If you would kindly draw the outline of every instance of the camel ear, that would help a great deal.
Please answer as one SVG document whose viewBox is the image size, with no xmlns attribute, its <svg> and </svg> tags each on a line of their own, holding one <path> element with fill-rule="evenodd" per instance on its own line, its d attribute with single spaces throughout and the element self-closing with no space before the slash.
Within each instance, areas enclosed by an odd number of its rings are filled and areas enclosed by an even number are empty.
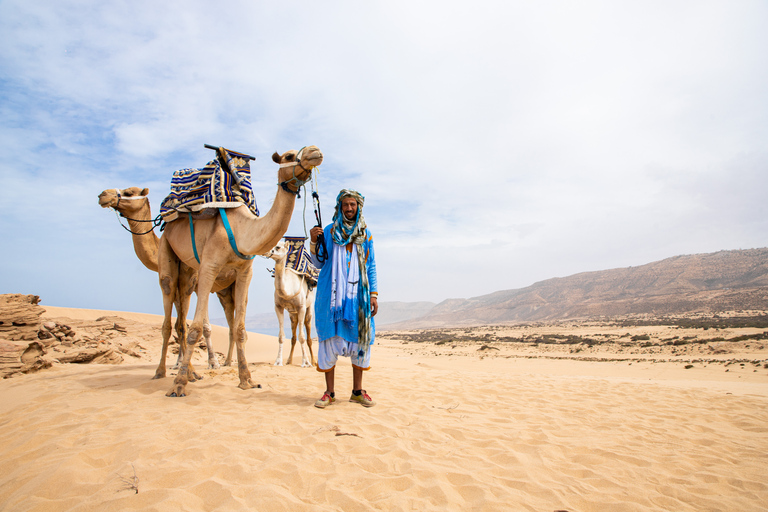
<svg viewBox="0 0 768 512">
<path fill-rule="evenodd" d="M 148 188 L 144 188 L 141 193 L 140 195 L 145 196 L 147 196 L 149 194 L 149 190 Z"/>
<path fill-rule="evenodd" d="M 276 151 L 272 156 L 273 161 L 278 164 L 281 163 L 280 160 L 280 156 Z"/>
</svg>

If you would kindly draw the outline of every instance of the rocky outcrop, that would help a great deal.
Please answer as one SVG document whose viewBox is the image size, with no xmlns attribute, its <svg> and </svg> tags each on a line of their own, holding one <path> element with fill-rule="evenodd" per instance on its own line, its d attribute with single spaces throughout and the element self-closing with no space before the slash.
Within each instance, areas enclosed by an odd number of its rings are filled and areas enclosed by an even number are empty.
<svg viewBox="0 0 768 512">
<path fill-rule="evenodd" d="M 0 375 L 4 378 L 17 374 L 37 371 L 51 366 L 55 363 L 74 363 L 121 364 L 126 357 L 141 358 L 145 351 L 141 343 L 149 343 L 160 337 L 158 328 L 144 325 L 118 317 L 109 316 L 100 318 L 95 321 L 84 321 L 62 318 L 40 320 L 45 310 L 39 305 L 40 299 L 37 295 L 0 294 Z"/>
<path fill-rule="evenodd" d="M 38 305 L 41 298 L 37 295 L 5 294 L 0 296 L 0 339 L 16 341 L 27 340 L 36 340 L 41 323 L 40 316 L 46 311 Z"/>
</svg>

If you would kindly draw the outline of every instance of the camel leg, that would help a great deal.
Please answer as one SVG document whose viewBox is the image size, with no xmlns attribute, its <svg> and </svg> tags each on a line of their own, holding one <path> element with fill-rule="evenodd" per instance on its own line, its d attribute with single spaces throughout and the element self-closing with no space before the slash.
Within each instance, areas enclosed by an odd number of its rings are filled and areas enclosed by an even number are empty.
<svg viewBox="0 0 768 512">
<path fill-rule="evenodd" d="M 227 356 L 223 365 L 226 366 L 231 366 L 233 351 L 235 344 L 234 331 L 234 291 L 233 293 L 234 283 L 227 288 L 218 292 L 217 295 L 224 311 L 228 326 L 229 344 Z"/>
<path fill-rule="evenodd" d="M 185 350 L 181 365 L 171 390 L 165 394 L 169 397 L 186 397 L 186 386 L 189 382 L 201 377 L 195 374 L 191 362 L 194 351 L 204 330 L 204 325 L 208 320 L 208 300 L 217 274 L 219 270 L 215 265 L 210 264 L 201 266 L 198 277 L 197 294 L 197 304 L 194 318 L 188 333 Z"/>
<path fill-rule="evenodd" d="M 172 332 L 171 321 L 174 303 L 178 306 L 177 296 L 178 292 L 179 270 L 179 262 L 168 246 L 167 241 L 161 239 L 159 247 L 158 262 L 158 276 L 163 298 L 164 317 L 162 329 L 162 337 L 163 341 L 160 360 L 153 379 L 165 378 L 166 374 L 166 360 L 169 340 Z"/>
<path fill-rule="evenodd" d="M 177 361 L 172 368 L 177 370 L 180 368 L 186 348 L 185 343 L 187 332 L 186 319 L 189 309 L 192 293 L 196 290 L 197 282 L 196 272 L 186 265 L 180 264 L 176 307 L 177 315 L 176 329 L 179 336 L 179 351 Z M 190 361 L 189 374 L 189 381 L 192 382 L 204 378 L 195 371 Z"/>
<path fill-rule="evenodd" d="M 312 345 L 311 328 L 313 317 L 314 310 L 314 306 L 312 303 L 308 303 L 306 309 L 304 323 L 306 331 L 306 339 L 307 347 L 309 352 L 310 360 L 310 366 L 316 366 L 315 358 L 313 354 Z"/>
<path fill-rule="evenodd" d="M 165 289 L 171 289 L 176 288 L 166 282 L 172 280 L 169 276 L 164 284 L 163 278 L 160 281 L 161 288 L 164 290 L 163 295 L 164 318 L 162 328 L 162 347 L 160 360 L 153 379 L 158 379 L 166 377 L 166 360 L 169 341 L 172 330 L 171 323 L 173 304 L 172 293 L 165 293 Z"/>
<path fill-rule="evenodd" d="M 184 344 L 182 340 L 186 340 L 186 321 L 179 316 L 179 311 L 181 310 L 179 301 L 176 301 L 177 321 L 176 319 L 175 330 L 177 334 L 177 338 L 179 345 L 179 350 L 177 355 L 177 359 L 175 363 L 170 369 L 177 370 L 181 363 L 183 356 L 183 350 Z"/>
<path fill-rule="evenodd" d="M 245 355 L 244 346 L 247 339 L 247 334 L 245 326 L 245 318 L 248 295 L 248 290 L 252 276 L 252 266 L 249 265 L 238 274 L 235 284 L 235 309 L 236 343 L 238 359 L 238 371 L 240 379 L 240 383 L 238 387 L 242 389 L 248 389 L 261 386 L 252 382 Z"/>
<path fill-rule="evenodd" d="M 301 346 L 302 356 L 302 362 L 301 367 L 307 367 L 311 366 L 309 360 L 307 359 L 306 352 L 304 333 L 305 322 L 306 308 L 302 306 L 299 309 L 297 316 L 296 329 L 299 342 Z"/>
<path fill-rule="evenodd" d="M 284 308 L 275 304 L 275 310 L 277 317 L 279 325 L 278 342 L 278 352 L 277 357 L 274 364 L 276 366 L 283 366 L 283 354 L 284 332 Z"/>
<path fill-rule="evenodd" d="M 288 365 L 291 365 L 294 351 L 296 343 L 297 327 L 297 315 L 294 311 L 289 311 L 290 322 L 291 326 L 291 347 L 289 355 L 287 362 Z"/>
<path fill-rule="evenodd" d="M 219 369 L 220 365 L 217 357 L 213 348 L 211 339 L 212 329 L 210 323 L 206 322 L 203 327 L 203 332 L 206 345 L 208 353 L 208 369 Z"/>
</svg>

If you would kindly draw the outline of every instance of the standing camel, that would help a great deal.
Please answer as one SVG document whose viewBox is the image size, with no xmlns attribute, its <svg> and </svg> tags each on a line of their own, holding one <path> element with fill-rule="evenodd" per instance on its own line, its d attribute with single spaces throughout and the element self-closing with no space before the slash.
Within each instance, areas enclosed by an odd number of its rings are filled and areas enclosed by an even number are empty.
<svg viewBox="0 0 768 512">
<path fill-rule="evenodd" d="M 302 352 L 302 367 L 314 366 L 315 362 L 312 350 L 311 325 L 314 314 L 314 307 L 315 287 L 309 285 L 307 276 L 286 267 L 288 252 L 288 246 L 284 241 L 280 241 L 275 248 L 270 251 L 267 256 L 274 260 L 276 265 L 274 273 L 275 285 L 274 303 L 280 329 L 278 339 L 279 345 L 278 354 L 274 364 L 278 366 L 283 366 L 284 310 L 288 311 L 291 324 L 291 348 L 287 363 L 291 366 L 298 333 L 298 338 Z M 309 354 L 309 360 L 306 355 L 303 330 L 306 330 L 306 343 Z"/>
<path fill-rule="evenodd" d="M 153 220 L 147 188 L 130 187 L 125 189 L 106 189 L 99 196 L 99 204 L 104 208 L 113 208 L 125 218 L 129 225 L 135 253 L 144 266 L 154 272 L 158 272 L 158 255 L 159 239 L 153 229 Z M 183 355 L 186 337 L 186 313 L 189 308 L 191 293 L 195 290 L 197 281 L 197 271 L 182 264 L 179 270 L 179 290 L 176 296 L 177 319 L 175 328 L 179 341 L 180 348 L 177 360 L 173 368 L 179 368 Z M 229 354 L 225 366 L 231 364 L 232 347 L 234 339 L 231 333 L 231 324 L 234 317 L 234 306 L 232 289 L 235 273 L 231 272 L 227 274 L 220 274 L 217 278 L 213 291 L 216 292 L 230 326 L 230 345 Z M 216 369 L 220 367 L 210 339 L 211 329 L 207 323 L 204 327 L 204 336 L 208 354 L 208 369 Z M 167 342 L 164 342 L 161 360 L 153 379 L 164 378 L 166 373 Z M 162 328 L 170 330 L 170 323 Z"/>
<path fill-rule="evenodd" d="M 273 154 L 273 161 L 279 164 L 277 193 L 269 212 L 261 217 L 255 215 L 244 205 L 236 208 L 221 210 L 221 214 L 212 218 L 196 220 L 194 224 L 194 246 L 188 219 L 182 218 L 167 224 L 160 241 L 158 257 L 159 279 L 163 297 L 165 317 L 170 319 L 178 277 L 179 261 L 198 271 L 197 295 L 198 299 L 194 316 L 188 333 L 186 350 L 173 386 L 165 396 L 174 397 L 186 396 L 186 384 L 190 381 L 189 364 L 195 347 L 203 331 L 203 327 L 208 318 L 208 299 L 218 274 L 231 270 L 235 271 L 234 294 L 235 315 L 233 327 L 238 359 L 239 386 L 242 390 L 258 386 L 252 382 L 243 347 L 246 341 L 245 318 L 249 286 L 252 276 L 252 260 L 246 257 L 265 254 L 275 246 L 287 230 L 300 187 L 311 178 L 312 169 L 322 163 L 323 155 L 316 146 L 308 146 L 299 151 L 291 150 L 281 154 Z"/>
</svg>

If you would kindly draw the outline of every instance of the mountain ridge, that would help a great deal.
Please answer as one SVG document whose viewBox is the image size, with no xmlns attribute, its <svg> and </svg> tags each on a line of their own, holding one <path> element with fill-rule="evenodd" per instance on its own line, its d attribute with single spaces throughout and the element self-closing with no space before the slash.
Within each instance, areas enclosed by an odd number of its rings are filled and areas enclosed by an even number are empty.
<svg viewBox="0 0 768 512">
<path fill-rule="evenodd" d="M 437 304 L 427 314 L 415 319 L 386 325 L 387 329 L 398 328 L 419 328 L 509 322 L 545 321 L 631 314 L 679 314 L 700 311 L 716 312 L 738 309 L 768 309 L 768 248 L 761 248 L 675 256 L 639 266 L 585 272 L 543 280 L 524 288 L 499 291 L 467 299 L 448 299 Z"/>
<path fill-rule="evenodd" d="M 714 313 L 737 310 L 768 310 L 768 247 L 674 256 L 642 265 L 586 272 L 543 280 L 523 288 L 503 290 L 465 299 L 451 298 L 438 302 L 380 302 L 376 321 L 377 329 L 410 329 L 510 323 L 551 321 L 637 314 L 669 315 L 696 312 Z M 252 332 L 277 335 L 278 325 L 274 312 L 250 315 L 245 327 Z M 224 319 L 211 319 L 214 324 L 227 326 Z"/>
</svg>

